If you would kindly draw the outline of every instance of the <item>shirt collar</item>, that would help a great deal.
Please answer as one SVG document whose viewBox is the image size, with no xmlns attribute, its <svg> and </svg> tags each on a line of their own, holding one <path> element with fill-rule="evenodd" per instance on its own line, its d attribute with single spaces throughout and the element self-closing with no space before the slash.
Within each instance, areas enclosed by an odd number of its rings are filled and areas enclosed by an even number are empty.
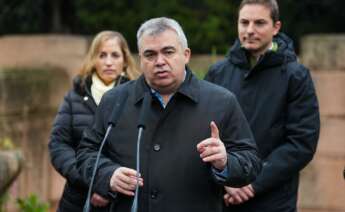
<svg viewBox="0 0 345 212">
<path fill-rule="evenodd" d="M 152 88 L 150 90 L 152 95 L 157 98 L 163 108 L 165 108 L 168 103 L 175 93 L 171 94 L 167 103 L 164 103 L 163 98 L 159 92 Z M 185 69 L 182 83 L 185 81 L 186 77 L 186 71 Z"/>
</svg>

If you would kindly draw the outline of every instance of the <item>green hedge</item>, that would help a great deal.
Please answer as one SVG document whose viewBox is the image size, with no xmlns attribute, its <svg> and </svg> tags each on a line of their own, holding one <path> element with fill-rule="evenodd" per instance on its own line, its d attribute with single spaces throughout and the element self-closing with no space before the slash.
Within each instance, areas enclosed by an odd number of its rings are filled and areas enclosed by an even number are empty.
<svg viewBox="0 0 345 212">
<path fill-rule="evenodd" d="M 136 31 L 143 21 L 153 17 L 166 16 L 177 19 L 182 25 L 187 35 L 192 50 L 197 53 L 210 53 L 214 50 L 223 55 L 237 36 L 237 10 L 240 0 L 170 0 L 166 1 L 156 0 L 103 0 L 99 1 L 85 0 L 2 0 L 0 11 L 0 35 L 12 33 L 46 33 L 51 32 L 85 34 L 93 35 L 102 30 L 109 29 L 122 32 L 129 41 L 132 50 L 136 50 Z M 305 34 L 311 33 L 334 32 L 345 32 L 342 22 L 345 18 L 344 8 L 345 1 L 339 0 L 305 0 L 301 1 L 291 0 L 278 0 L 283 22 L 283 31 L 288 32 L 298 45 L 299 38 Z"/>
</svg>

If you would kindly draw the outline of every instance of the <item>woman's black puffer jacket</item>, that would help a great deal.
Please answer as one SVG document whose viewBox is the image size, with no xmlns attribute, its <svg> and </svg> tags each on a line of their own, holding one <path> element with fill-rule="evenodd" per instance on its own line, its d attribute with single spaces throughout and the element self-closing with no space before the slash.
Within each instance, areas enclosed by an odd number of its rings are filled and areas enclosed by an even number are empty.
<svg viewBox="0 0 345 212">
<path fill-rule="evenodd" d="M 82 181 L 80 176 L 76 168 L 76 150 L 81 139 L 83 130 L 93 124 L 94 116 L 97 106 L 91 94 L 91 87 L 92 81 L 90 75 L 84 80 L 78 75 L 73 81 L 73 88 L 66 95 L 61 105 L 60 106 L 53 125 L 49 145 L 49 149 L 52 163 L 54 167 L 66 180 L 63 194 L 60 201 L 58 211 L 65 212 L 73 212 L 82 211 L 87 194 L 88 184 Z M 93 209 L 92 211 L 107 211 L 107 208 L 97 208 L 97 210 Z M 120 83 L 128 81 L 128 78 L 120 78 Z"/>
</svg>

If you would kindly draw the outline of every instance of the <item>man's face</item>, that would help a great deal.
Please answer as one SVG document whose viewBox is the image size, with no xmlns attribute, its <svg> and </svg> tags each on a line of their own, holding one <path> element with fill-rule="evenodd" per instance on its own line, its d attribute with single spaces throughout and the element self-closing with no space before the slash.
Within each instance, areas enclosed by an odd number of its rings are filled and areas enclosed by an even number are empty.
<svg viewBox="0 0 345 212">
<path fill-rule="evenodd" d="M 270 9 L 263 5 L 257 4 L 247 4 L 239 11 L 238 26 L 238 35 L 240 40 L 243 47 L 251 52 L 255 56 L 259 56 L 265 52 L 270 46 L 274 35 L 276 35 L 279 31 L 282 24 L 278 21 L 274 23 L 270 15 Z"/>
<path fill-rule="evenodd" d="M 150 87 L 156 90 L 162 94 L 171 94 L 175 92 L 179 87 L 183 81 L 184 78 L 185 66 L 189 61 L 190 55 L 190 49 L 182 47 L 181 43 L 179 42 L 177 33 L 172 30 L 167 30 L 163 32 L 153 36 L 149 35 L 144 35 L 141 39 L 139 52 L 140 60 L 140 67 L 144 74 L 146 80 Z"/>
</svg>

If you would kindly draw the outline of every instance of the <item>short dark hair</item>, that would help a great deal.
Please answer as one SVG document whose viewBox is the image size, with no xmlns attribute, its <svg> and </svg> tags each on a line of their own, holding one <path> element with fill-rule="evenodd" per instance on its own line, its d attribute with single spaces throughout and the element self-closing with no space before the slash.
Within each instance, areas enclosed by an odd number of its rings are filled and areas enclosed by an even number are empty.
<svg viewBox="0 0 345 212">
<path fill-rule="evenodd" d="M 278 4 L 276 0 L 242 0 L 242 1 L 239 7 L 238 12 L 246 5 L 251 4 L 257 4 L 262 5 L 270 9 L 271 15 L 271 16 L 273 23 L 279 21 L 279 8 Z"/>
</svg>

